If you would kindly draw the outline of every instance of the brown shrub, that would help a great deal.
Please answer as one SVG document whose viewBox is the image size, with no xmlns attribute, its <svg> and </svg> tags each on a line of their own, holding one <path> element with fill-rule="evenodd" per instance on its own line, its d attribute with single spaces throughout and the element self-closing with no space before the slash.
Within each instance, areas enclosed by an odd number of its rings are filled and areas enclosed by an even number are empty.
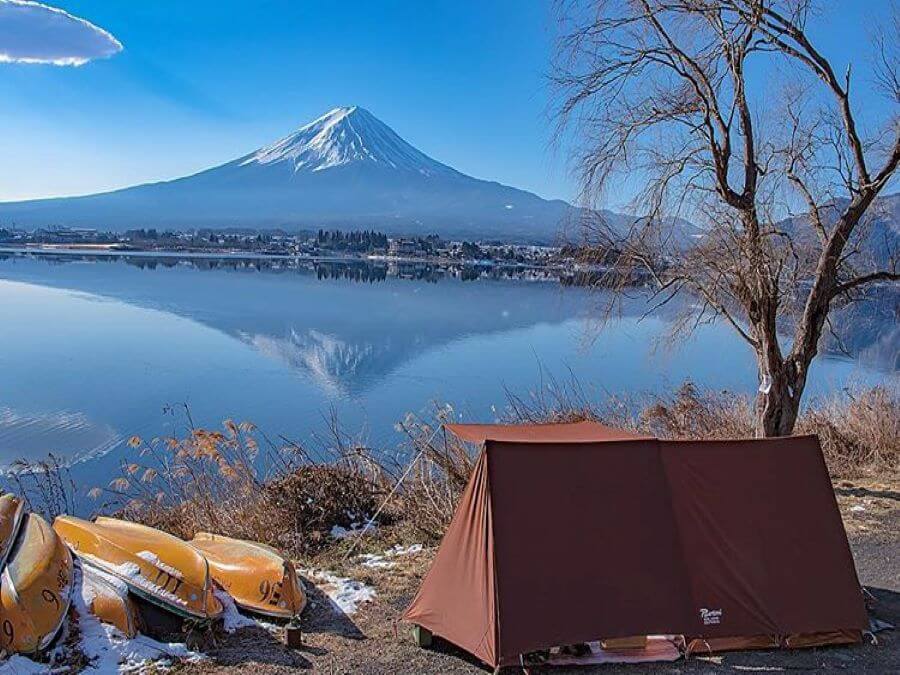
<svg viewBox="0 0 900 675">
<path fill-rule="evenodd" d="M 848 394 L 849 400 L 832 399 L 819 403 L 803 413 L 798 422 L 796 433 L 818 433 L 832 477 L 855 478 L 864 477 L 894 480 L 900 477 L 900 396 L 897 391 L 882 387 L 876 387 L 871 389 Z"/>
<path fill-rule="evenodd" d="M 670 397 L 656 397 L 638 413 L 635 426 L 642 431 L 659 438 L 676 439 L 714 439 L 747 438 L 753 436 L 753 412 L 752 405 L 748 398 L 727 392 L 702 391 L 688 380 Z"/>
<path fill-rule="evenodd" d="M 381 471 L 358 447 L 344 448 L 329 462 L 312 460 L 309 453 L 295 443 L 277 447 L 269 442 L 262 453 L 253 424 L 225 422 L 223 432 L 195 429 L 184 439 L 171 438 L 147 443 L 136 437 L 131 441 L 140 461 L 123 464 L 121 475 L 107 487 L 93 490 L 94 496 L 107 496 L 106 510 L 115 509 L 122 517 L 162 529 L 187 540 L 201 530 L 266 543 L 294 556 L 311 555 L 331 543 L 327 535 L 334 526 L 350 527 L 362 523 L 374 512 L 388 484 Z"/>
<path fill-rule="evenodd" d="M 332 466 L 317 465 L 303 467 L 268 484 L 264 493 L 263 500 L 271 515 L 264 524 L 272 534 L 270 544 L 284 550 L 305 554 L 317 551 L 331 543 L 327 536 L 335 526 L 350 529 L 364 524 L 374 514 L 386 492 L 382 483 L 356 468 L 339 465 Z M 272 527 L 273 522 L 278 524 L 277 528 Z"/>
<path fill-rule="evenodd" d="M 900 398 L 897 391 L 883 386 L 866 390 L 845 392 L 844 396 L 811 402 L 801 414 L 795 428 L 795 434 L 818 434 L 830 473 L 835 478 L 875 477 L 890 480 L 900 476 Z M 749 397 L 723 392 L 701 391 L 688 381 L 672 397 L 658 397 L 637 414 L 636 427 L 661 438 L 683 439 L 696 438 L 745 438 L 753 436 L 753 402 Z"/>
<path fill-rule="evenodd" d="M 393 508 L 402 519 L 404 527 L 415 540 L 425 543 L 434 543 L 441 538 L 448 525 L 474 466 L 475 458 L 472 449 L 441 427 L 449 419 L 453 408 L 446 406 L 436 410 L 433 420 L 425 420 L 409 415 L 397 428 L 407 435 L 412 452 L 412 456 L 403 472 L 399 474 L 395 486 L 396 500 Z"/>
</svg>

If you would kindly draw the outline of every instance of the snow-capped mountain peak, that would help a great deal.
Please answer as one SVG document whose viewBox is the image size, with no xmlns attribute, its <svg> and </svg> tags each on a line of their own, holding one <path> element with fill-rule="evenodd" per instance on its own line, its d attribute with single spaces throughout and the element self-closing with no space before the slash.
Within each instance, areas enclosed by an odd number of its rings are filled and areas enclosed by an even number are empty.
<svg viewBox="0 0 900 675">
<path fill-rule="evenodd" d="M 241 166 L 276 164 L 286 162 L 292 164 L 294 172 L 316 172 L 335 167 L 361 162 L 379 165 L 388 168 L 417 172 L 426 176 L 455 173 L 453 169 L 434 160 L 407 143 L 389 127 L 363 108 L 352 106 L 335 108 L 289 135 L 238 160 Z"/>
<path fill-rule="evenodd" d="M 420 152 L 363 107 L 338 107 L 269 146 L 197 173 L 172 180 L 140 185 L 105 193 L 77 197 L 0 204 L 0 223 L 45 227 L 49 224 L 122 230 L 138 227 L 191 228 L 215 227 L 379 229 L 393 235 L 436 233 L 458 239 L 490 238 L 521 241 L 550 241 L 561 222 L 573 216 L 572 206 L 558 200 L 544 200 L 531 193 L 464 174 Z"/>
</svg>

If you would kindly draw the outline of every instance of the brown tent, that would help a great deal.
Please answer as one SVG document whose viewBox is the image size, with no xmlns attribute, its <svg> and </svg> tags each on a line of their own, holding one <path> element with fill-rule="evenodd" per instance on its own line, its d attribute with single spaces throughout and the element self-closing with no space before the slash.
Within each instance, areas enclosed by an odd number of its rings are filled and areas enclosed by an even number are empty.
<svg viewBox="0 0 900 675">
<path fill-rule="evenodd" d="M 641 437 L 592 423 L 534 426 L 448 425 L 449 430 L 464 440 L 483 443 L 482 452 L 432 566 L 404 618 L 465 649 L 490 666 L 517 664 L 523 654 L 560 645 L 636 635 L 682 635 L 707 649 L 765 646 L 795 646 L 856 641 L 868 623 L 854 564 L 817 438 L 812 436 L 761 440 L 676 442 Z"/>
</svg>

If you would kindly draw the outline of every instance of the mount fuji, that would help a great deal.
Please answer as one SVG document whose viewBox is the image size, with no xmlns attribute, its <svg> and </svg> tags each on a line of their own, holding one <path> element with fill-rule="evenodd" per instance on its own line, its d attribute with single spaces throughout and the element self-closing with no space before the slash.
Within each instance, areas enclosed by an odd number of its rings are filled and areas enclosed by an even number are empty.
<svg viewBox="0 0 900 675">
<path fill-rule="evenodd" d="M 392 234 L 426 234 L 434 232 L 449 237 L 503 238 L 507 240 L 549 241 L 576 209 L 562 200 L 545 200 L 529 192 L 468 176 L 420 152 L 368 111 L 358 106 L 334 109 L 278 141 L 225 164 L 176 180 L 141 185 L 96 195 L 0 203 L 0 224 L 23 226 L 81 226 L 113 231 L 139 227 L 176 228 L 212 227 L 269 228 L 378 228 Z"/>
</svg>

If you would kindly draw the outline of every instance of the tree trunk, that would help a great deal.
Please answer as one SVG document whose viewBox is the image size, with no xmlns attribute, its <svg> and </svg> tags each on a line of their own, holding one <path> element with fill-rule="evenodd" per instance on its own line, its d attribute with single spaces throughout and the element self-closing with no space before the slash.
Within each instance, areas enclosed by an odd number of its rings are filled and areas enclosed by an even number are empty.
<svg viewBox="0 0 900 675">
<path fill-rule="evenodd" d="M 781 356 L 774 320 L 767 331 L 760 331 L 762 338 L 761 348 L 757 354 L 758 369 L 760 386 L 757 393 L 756 408 L 755 433 L 757 437 L 790 436 L 793 432 L 805 383 L 804 372 L 797 368 L 791 356 L 785 359 Z"/>
<path fill-rule="evenodd" d="M 755 432 L 757 437 L 788 436 L 792 434 L 797 417 L 799 408 L 800 395 L 791 387 L 790 378 L 783 372 L 775 374 L 765 373 L 761 378 L 760 390 L 757 395 L 756 420 Z"/>
</svg>

